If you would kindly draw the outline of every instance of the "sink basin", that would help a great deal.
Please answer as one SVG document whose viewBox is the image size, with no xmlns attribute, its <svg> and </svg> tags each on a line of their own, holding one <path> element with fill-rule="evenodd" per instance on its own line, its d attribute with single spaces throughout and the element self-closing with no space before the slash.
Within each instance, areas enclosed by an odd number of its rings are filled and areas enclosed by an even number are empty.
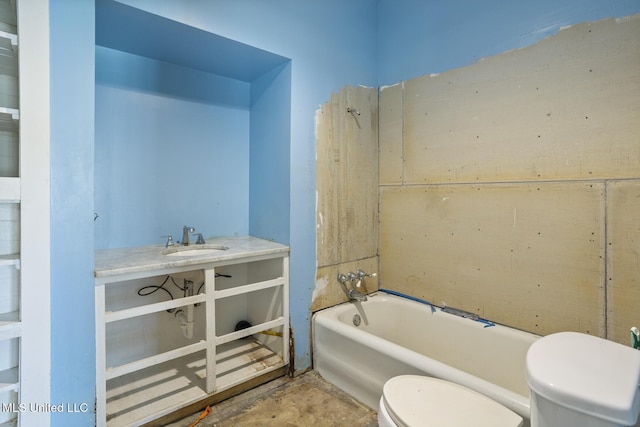
<svg viewBox="0 0 640 427">
<path fill-rule="evenodd" d="M 228 249 L 228 247 L 220 245 L 196 245 L 192 246 L 181 246 L 168 249 L 162 252 L 165 256 L 180 257 L 200 256 L 209 255 L 215 254 Z"/>
</svg>

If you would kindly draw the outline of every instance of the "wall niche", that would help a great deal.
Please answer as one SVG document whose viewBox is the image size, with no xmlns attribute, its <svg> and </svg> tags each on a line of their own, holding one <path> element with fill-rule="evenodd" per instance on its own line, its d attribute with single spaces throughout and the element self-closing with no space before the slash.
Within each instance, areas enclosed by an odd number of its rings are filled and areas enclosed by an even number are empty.
<svg viewBox="0 0 640 427">
<path fill-rule="evenodd" d="M 206 236 L 221 235 L 251 235 L 288 244 L 289 238 L 291 68 L 289 59 L 230 39 L 111 0 L 97 0 L 96 6 L 95 137 L 95 169 L 94 202 L 97 218 L 95 222 L 95 248 L 102 249 L 163 243 L 160 236 L 170 234 L 180 241 L 182 225 L 194 226 Z"/>
</svg>

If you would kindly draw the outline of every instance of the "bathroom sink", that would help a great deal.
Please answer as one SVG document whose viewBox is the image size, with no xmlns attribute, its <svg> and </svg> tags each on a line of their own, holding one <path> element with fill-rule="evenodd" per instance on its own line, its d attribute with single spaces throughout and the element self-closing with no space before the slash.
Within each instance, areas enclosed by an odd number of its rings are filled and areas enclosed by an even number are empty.
<svg viewBox="0 0 640 427">
<path fill-rule="evenodd" d="M 228 246 L 216 245 L 201 245 L 195 246 L 183 246 L 170 248 L 162 252 L 166 256 L 178 257 L 201 256 L 215 254 L 228 249 Z"/>
</svg>

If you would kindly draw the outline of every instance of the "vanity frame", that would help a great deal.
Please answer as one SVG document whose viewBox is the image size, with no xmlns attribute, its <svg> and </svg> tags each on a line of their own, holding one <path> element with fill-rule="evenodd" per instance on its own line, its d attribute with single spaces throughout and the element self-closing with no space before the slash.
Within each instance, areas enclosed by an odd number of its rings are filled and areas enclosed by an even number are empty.
<svg viewBox="0 0 640 427">
<path fill-rule="evenodd" d="M 200 257 L 186 263 L 168 261 L 161 265 L 150 265 L 146 268 L 128 266 L 120 268 L 112 262 L 109 268 L 96 267 L 95 280 L 96 358 L 96 426 L 142 425 L 269 372 L 282 368 L 289 364 L 289 248 L 283 245 L 249 237 L 264 247 L 272 246 L 268 250 L 244 251 L 240 254 L 222 257 Z M 191 304 L 205 304 L 205 339 L 168 351 L 117 366 L 107 366 L 107 324 L 185 306 Z M 143 409 L 123 414 L 109 413 L 107 402 L 108 387 L 106 382 L 130 374 L 144 376 L 146 371 L 153 372 L 154 367 L 165 362 L 194 355 L 199 352 L 204 352 L 204 366 L 206 370 L 204 390 L 193 387 L 196 391 L 171 399 L 170 404 L 145 407 L 138 403 Z M 149 303 L 115 311 L 108 311 L 106 293 L 108 286 L 130 280 L 188 272 L 203 270 L 205 293 L 161 302 Z M 281 308 L 266 321 L 237 331 L 216 335 L 216 301 L 237 296 L 246 295 L 273 288 Z M 277 277 L 222 289 L 216 285 L 216 269 L 237 264 L 246 264 L 271 259 L 281 267 Z M 221 359 L 229 360 L 234 353 L 247 353 L 259 350 L 263 356 L 268 349 L 257 340 L 242 339 L 278 327 L 281 347 L 270 355 L 268 364 L 261 358 L 257 358 L 254 366 L 234 373 L 232 378 L 221 381 L 218 377 L 218 369 Z M 120 250 L 114 249 L 104 252 L 112 255 Z"/>
</svg>

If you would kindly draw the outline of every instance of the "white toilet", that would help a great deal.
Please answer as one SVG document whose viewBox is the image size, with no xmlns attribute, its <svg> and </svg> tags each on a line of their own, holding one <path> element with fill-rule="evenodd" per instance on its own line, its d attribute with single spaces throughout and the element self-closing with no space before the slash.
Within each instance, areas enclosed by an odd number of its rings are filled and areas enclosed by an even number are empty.
<svg viewBox="0 0 640 427">
<path fill-rule="evenodd" d="M 460 385 L 429 377 L 410 375 L 403 375 L 392 378 L 385 383 L 380 401 L 378 413 L 378 423 L 380 427 L 417 427 L 426 426 L 449 427 L 519 427 L 523 425 L 523 419 L 513 412 L 487 397 Z"/>
<path fill-rule="evenodd" d="M 640 411 L 640 351 L 614 342 L 584 334 L 572 332 L 564 332 L 549 335 L 538 340 L 529 348 L 526 361 L 527 378 L 531 394 L 531 427 L 615 427 L 635 425 Z"/>
</svg>

